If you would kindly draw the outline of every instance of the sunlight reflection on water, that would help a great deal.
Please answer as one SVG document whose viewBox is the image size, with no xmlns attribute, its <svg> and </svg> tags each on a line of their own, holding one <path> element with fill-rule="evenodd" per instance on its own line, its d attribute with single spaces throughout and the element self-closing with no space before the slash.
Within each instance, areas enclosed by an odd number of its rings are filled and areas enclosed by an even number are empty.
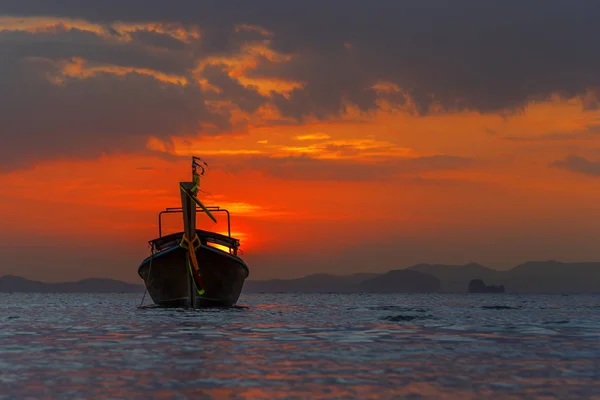
<svg viewBox="0 0 600 400">
<path fill-rule="evenodd" d="M 53 397 L 58 398 L 331 398 L 515 398 L 543 396 L 550 398 L 587 398 L 600 395 L 600 295 L 374 295 L 312 294 L 242 295 L 242 308 L 192 311 L 155 309 L 136 310 L 140 295 L 40 294 L 0 294 L 0 399 Z"/>
</svg>

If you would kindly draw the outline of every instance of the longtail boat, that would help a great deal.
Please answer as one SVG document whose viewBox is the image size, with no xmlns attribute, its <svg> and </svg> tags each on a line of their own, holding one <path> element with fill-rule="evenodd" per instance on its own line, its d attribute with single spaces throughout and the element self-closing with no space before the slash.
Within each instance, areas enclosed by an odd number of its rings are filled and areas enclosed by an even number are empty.
<svg viewBox="0 0 600 400">
<path fill-rule="evenodd" d="M 231 222 L 229 210 L 216 206 L 205 206 L 197 197 L 201 178 L 204 174 L 206 163 L 197 157 L 192 157 L 192 182 L 180 182 L 181 208 L 167 208 L 158 215 L 158 238 L 149 241 L 152 254 L 139 265 L 138 274 L 144 281 L 148 293 L 156 305 L 162 307 L 197 308 L 216 306 L 225 307 L 234 305 L 237 301 L 249 272 L 247 265 L 238 255 L 240 244 L 238 239 L 231 237 Z M 204 214 L 216 223 L 215 213 L 223 213 L 227 214 L 228 235 L 204 230 L 196 229 L 196 213 Z M 169 213 L 182 213 L 184 231 L 162 236 L 162 216 Z"/>
</svg>

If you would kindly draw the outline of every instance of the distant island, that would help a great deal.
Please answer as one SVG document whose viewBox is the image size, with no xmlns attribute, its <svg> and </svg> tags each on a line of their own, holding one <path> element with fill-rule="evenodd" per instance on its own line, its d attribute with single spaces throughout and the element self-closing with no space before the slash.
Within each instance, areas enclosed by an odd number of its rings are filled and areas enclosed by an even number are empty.
<svg viewBox="0 0 600 400">
<path fill-rule="evenodd" d="M 487 285 L 480 279 L 474 279 L 469 282 L 468 291 L 470 293 L 505 293 L 505 287 L 502 285 L 498 286 L 492 285 Z"/>
<path fill-rule="evenodd" d="M 328 292 L 349 293 L 435 293 L 446 292 L 465 293 L 469 291 L 469 283 L 479 279 L 484 286 L 495 286 L 504 285 L 506 292 L 529 293 L 600 293 L 600 262 L 563 263 L 556 261 L 538 261 L 525 263 L 504 271 L 495 270 L 475 263 L 462 265 L 420 264 L 404 269 L 393 270 L 386 273 L 363 273 L 347 275 L 315 274 L 295 279 L 280 279 L 256 281 L 248 280 L 244 286 L 244 293 Z M 110 279 L 91 278 L 76 282 L 54 283 L 45 283 L 14 276 L 0 277 L 0 292 L 85 293 L 132 293 L 144 291 L 144 286 Z"/>
</svg>

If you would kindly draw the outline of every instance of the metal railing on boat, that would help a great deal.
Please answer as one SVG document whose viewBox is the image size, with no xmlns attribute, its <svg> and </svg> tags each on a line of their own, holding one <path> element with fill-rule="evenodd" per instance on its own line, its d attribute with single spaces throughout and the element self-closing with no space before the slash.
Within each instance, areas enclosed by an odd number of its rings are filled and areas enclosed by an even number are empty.
<svg viewBox="0 0 600 400">
<path fill-rule="evenodd" d="M 158 238 L 162 237 L 162 215 L 172 213 L 183 213 L 183 209 L 180 207 L 174 207 L 172 208 L 167 208 L 159 213 L 158 218 Z M 228 237 L 231 237 L 230 216 L 229 211 L 218 206 L 210 206 L 206 208 L 212 213 L 219 212 L 223 212 L 227 214 Z M 196 210 L 198 212 L 205 212 L 201 208 L 197 207 Z"/>
</svg>

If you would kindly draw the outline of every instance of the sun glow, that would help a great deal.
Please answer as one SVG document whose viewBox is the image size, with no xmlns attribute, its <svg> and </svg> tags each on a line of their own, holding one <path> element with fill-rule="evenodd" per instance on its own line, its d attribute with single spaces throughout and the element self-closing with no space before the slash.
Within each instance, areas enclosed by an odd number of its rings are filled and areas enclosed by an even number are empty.
<svg viewBox="0 0 600 400">
<path fill-rule="evenodd" d="M 7 249 L 35 242 L 52 249 L 57 242 L 87 246 L 94 252 L 125 244 L 128 251 L 144 253 L 147 241 L 157 236 L 157 212 L 181 204 L 178 182 L 190 180 L 189 155 L 201 155 L 211 166 L 202 180 L 201 202 L 230 210 L 233 233 L 248 254 L 283 254 L 356 251 L 361 243 L 388 241 L 408 253 L 417 247 L 447 249 L 447 255 L 479 251 L 493 243 L 520 239 L 515 248 L 564 226 L 563 237 L 584 241 L 595 234 L 590 215 L 596 215 L 600 201 L 600 110 L 597 90 L 570 96 L 551 95 L 499 113 L 455 108 L 449 103 L 424 102 L 397 81 L 363 81 L 367 94 L 361 107 L 333 96 L 335 111 L 319 117 L 311 113 L 312 71 L 297 71 L 319 55 L 280 50 L 278 33 L 253 24 L 229 25 L 232 41 L 211 44 L 227 45 L 227 51 L 207 51 L 212 39 L 202 27 L 182 24 L 108 22 L 99 24 L 77 19 L 46 17 L 0 17 L 0 39 L 24 49 L 26 69 L 36 72 L 14 99 L 26 92 L 33 94 L 8 134 L 7 148 L 27 133 L 27 124 L 42 116 L 49 122 L 33 134 L 0 174 L 0 218 L 6 228 Z M 159 90 L 142 112 L 128 112 L 128 104 L 118 105 L 124 116 L 104 119 L 125 127 L 130 119 L 142 127 L 152 114 L 160 118 L 156 130 L 114 133 L 114 125 L 95 135 L 91 125 L 69 108 L 80 103 L 94 111 L 111 113 L 110 101 L 116 96 L 109 87 L 99 87 L 109 102 L 105 104 L 93 94 L 100 77 L 117 85 L 135 78 L 143 89 L 148 81 Z M 226 214 L 216 213 L 217 225 L 199 213 L 197 227 L 227 234 Z M 71 99 L 64 115 L 48 106 L 33 109 L 56 94 L 56 99 Z M 179 214 L 164 217 L 164 234 L 181 230 L 182 220 Z M 339 50 L 350 55 L 364 55 L 361 43 L 338 42 Z M 65 126 L 82 123 L 71 136 L 59 137 Z M 88 45 L 98 46 L 98 53 L 76 50 Z M 121 264 L 114 262 L 111 273 L 120 275 Z M 158 101 L 164 91 L 171 109 Z M 41 83 L 44 90 L 38 94 L 34 85 Z M 370 268 L 372 258 L 365 257 L 364 265 Z M 84 90 L 68 95 L 70 87 Z M 459 250 L 454 241 L 468 243 Z"/>
</svg>

